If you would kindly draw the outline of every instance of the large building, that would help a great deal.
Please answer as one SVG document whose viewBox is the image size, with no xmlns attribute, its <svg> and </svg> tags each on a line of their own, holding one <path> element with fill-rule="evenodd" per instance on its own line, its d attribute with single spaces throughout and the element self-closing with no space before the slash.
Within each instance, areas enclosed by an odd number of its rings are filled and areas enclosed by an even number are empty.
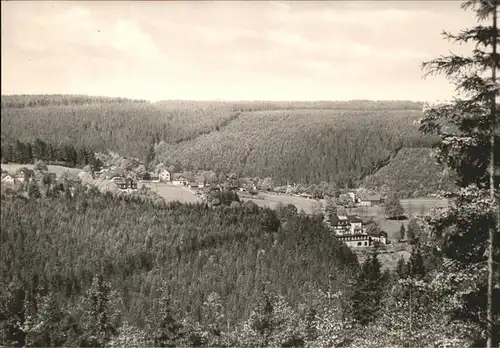
<svg viewBox="0 0 500 348">
<path fill-rule="evenodd" d="M 336 235 L 357 234 L 363 234 L 365 231 L 362 220 L 358 217 L 354 215 L 335 215 L 330 221 L 331 226 Z"/>
<path fill-rule="evenodd" d="M 383 244 L 387 244 L 387 235 L 383 232 L 377 236 L 372 236 L 368 235 L 362 219 L 354 215 L 334 215 L 329 222 L 330 227 L 333 231 L 338 239 L 346 244 L 350 247 L 369 247 L 375 242 L 379 242 Z"/>
</svg>

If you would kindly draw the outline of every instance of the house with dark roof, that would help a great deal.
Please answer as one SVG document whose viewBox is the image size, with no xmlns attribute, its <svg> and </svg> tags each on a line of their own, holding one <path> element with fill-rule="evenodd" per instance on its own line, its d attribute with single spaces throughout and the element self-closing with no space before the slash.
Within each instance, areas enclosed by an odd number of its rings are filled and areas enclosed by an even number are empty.
<svg viewBox="0 0 500 348">
<path fill-rule="evenodd" d="M 130 177 L 131 176 L 125 177 L 120 175 L 116 175 L 109 179 L 113 182 L 122 190 L 137 190 L 137 182 L 134 178 Z"/>
<path fill-rule="evenodd" d="M 364 224 L 363 220 L 359 217 L 355 215 L 335 215 L 330 218 L 329 224 L 330 223 L 331 228 L 335 234 L 336 238 L 343 242 L 351 247 L 368 247 L 372 245 L 372 239 L 367 233 Z"/>
<path fill-rule="evenodd" d="M 174 173 L 172 176 L 172 183 L 175 185 L 188 185 L 189 182 L 183 177 L 181 173 Z"/>
<path fill-rule="evenodd" d="M 357 216 L 353 215 L 335 215 L 330 218 L 330 224 L 333 230 L 337 235 L 344 234 L 360 234 L 364 233 L 364 228 L 362 219 Z"/>
<path fill-rule="evenodd" d="M 382 203 L 382 199 L 381 195 L 377 194 L 368 193 L 364 193 L 360 195 L 360 199 L 359 200 L 361 205 L 364 206 L 369 206 L 378 205 Z"/>
<path fill-rule="evenodd" d="M 378 231 L 376 232 L 371 232 L 373 233 L 368 232 L 368 236 L 370 237 L 372 243 L 373 242 L 378 242 L 385 245 L 386 243 L 387 245 L 388 238 L 387 233 L 383 231 Z"/>
</svg>

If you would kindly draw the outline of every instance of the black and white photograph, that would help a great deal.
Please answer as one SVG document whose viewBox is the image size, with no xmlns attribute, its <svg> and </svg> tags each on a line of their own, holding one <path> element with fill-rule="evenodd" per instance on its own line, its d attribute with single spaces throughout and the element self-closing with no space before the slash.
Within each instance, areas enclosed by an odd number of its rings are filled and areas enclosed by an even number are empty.
<svg viewBox="0 0 500 348">
<path fill-rule="evenodd" d="M 500 53 L 499 0 L 327 0 L 321 1 L 195 0 L 161 1 L 1 0 L 0 347 L 142 347 L 465 348 L 500 347 Z"/>
</svg>

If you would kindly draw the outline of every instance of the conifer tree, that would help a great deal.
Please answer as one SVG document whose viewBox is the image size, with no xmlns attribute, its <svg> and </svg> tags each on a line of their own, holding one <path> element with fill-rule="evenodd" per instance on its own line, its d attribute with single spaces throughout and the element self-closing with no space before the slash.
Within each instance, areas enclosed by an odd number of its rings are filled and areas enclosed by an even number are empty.
<svg viewBox="0 0 500 348">
<path fill-rule="evenodd" d="M 416 239 L 418 239 L 421 232 L 420 227 L 417 220 L 415 218 L 411 218 L 408 224 L 406 233 L 407 239 L 410 243 L 414 243 Z"/>
<path fill-rule="evenodd" d="M 452 54 L 422 63 L 427 75 L 443 74 L 456 85 L 457 96 L 452 102 L 424 106 L 424 117 L 420 122 L 420 129 L 425 133 L 437 134 L 441 139 L 437 147 L 437 157 L 440 162 L 454 169 L 457 174 L 457 184 L 464 189 L 453 197 L 453 206 L 447 213 L 430 221 L 435 233 L 440 236 L 445 254 L 453 259 L 459 257 L 466 262 L 483 262 L 487 253 L 487 269 L 482 268 L 488 275 L 486 295 L 487 299 L 485 324 L 486 345 L 491 348 L 498 340 L 498 334 L 494 337 L 494 306 L 494 258 L 498 257 L 495 251 L 498 247 L 498 190 L 495 180 L 495 169 L 500 163 L 500 147 L 498 127 L 498 97 L 500 88 L 496 73 L 500 65 L 500 58 L 497 51 L 500 43 L 497 19 L 500 2 L 496 0 L 468 0 L 462 3 L 462 9 L 473 9 L 479 22 L 489 21 L 488 25 L 478 25 L 455 34 L 444 32 L 445 38 L 460 44 L 471 42 L 476 44 L 472 54 L 468 56 Z"/>
<path fill-rule="evenodd" d="M 363 325 L 367 325 L 374 320 L 381 306 L 381 301 L 383 293 L 383 278 L 381 270 L 381 265 L 378 259 L 378 252 L 376 248 L 374 248 L 370 255 L 364 262 L 360 272 L 358 275 L 353 294 L 351 298 L 352 304 L 353 315 L 356 321 Z"/>
<path fill-rule="evenodd" d="M 407 264 L 403 256 L 402 255 L 398 261 L 396 271 L 400 279 L 402 279 L 406 278 L 407 274 Z"/>
<path fill-rule="evenodd" d="M 405 240 L 406 232 L 406 230 L 403 224 L 401 224 L 399 232 L 399 240 Z"/>
<path fill-rule="evenodd" d="M 409 275 L 411 278 L 420 279 L 424 277 L 426 273 L 424 265 L 423 256 L 422 258 L 421 250 L 419 245 L 417 245 L 412 248 L 412 252 L 409 260 L 408 267 L 408 271 Z"/>
<path fill-rule="evenodd" d="M 221 301 L 220 296 L 214 292 L 209 295 L 207 299 L 203 304 L 201 309 L 202 317 L 202 322 L 205 326 L 206 332 L 206 345 L 211 346 L 220 346 L 222 342 L 223 338 L 223 327 L 225 318 Z"/>
<path fill-rule="evenodd" d="M 84 331 L 83 345 L 98 347 L 103 347 L 111 338 L 115 331 L 111 324 L 110 299 L 111 288 L 109 283 L 105 281 L 101 273 L 98 273 L 94 278 L 90 287 L 87 291 L 83 300 L 84 316 L 84 320 L 83 320 L 85 332 Z"/>
<path fill-rule="evenodd" d="M 150 163 L 154 158 L 155 154 L 155 150 L 156 140 L 154 134 L 148 147 L 145 153 L 144 162 L 144 163 L 147 169 Z"/>
<path fill-rule="evenodd" d="M 170 297 L 165 292 L 156 302 L 156 312 L 150 319 L 150 329 L 152 332 L 152 339 L 155 347 L 175 347 L 181 345 L 184 338 L 185 337 L 184 328 L 182 324 L 175 315 Z"/>
</svg>

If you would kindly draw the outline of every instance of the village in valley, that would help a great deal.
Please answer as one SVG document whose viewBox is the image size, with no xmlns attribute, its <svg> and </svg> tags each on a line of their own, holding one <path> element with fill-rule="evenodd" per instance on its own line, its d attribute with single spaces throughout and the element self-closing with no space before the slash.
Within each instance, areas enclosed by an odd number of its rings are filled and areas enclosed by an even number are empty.
<svg viewBox="0 0 500 348">
<path fill-rule="evenodd" d="M 47 166 L 42 160 L 30 165 L 3 164 L 1 182 L 7 187 L 11 187 L 33 183 L 47 184 L 59 181 L 71 182 L 93 186 L 104 192 L 112 192 L 116 194 L 132 194 L 138 192 L 155 192 L 166 202 L 177 201 L 187 203 L 202 202 L 214 207 L 222 204 L 221 197 L 222 192 L 232 193 L 229 203 L 233 206 L 244 204 L 256 204 L 260 206 L 266 206 L 279 210 L 287 206 L 299 214 L 322 215 L 324 224 L 338 239 L 353 249 L 364 249 L 372 247 L 388 246 L 392 243 L 405 241 L 404 234 L 400 234 L 400 228 L 404 229 L 403 222 L 397 223 L 400 218 L 407 222 L 408 218 L 401 206 L 399 216 L 392 216 L 396 221 L 388 228 L 393 230 L 389 234 L 380 227 L 375 218 L 385 215 L 384 199 L 388 196 L 363 189 L 337 189 L 328 184 L 314 185 L 287 184 L 283 186 L 275 186 L 271 178 L 239 178 L 233 173 L 227 174 L 210 171 L 193 171 L 173 172 L 174 166 L 168 166 L 160 162 L 148 169 L 138 160 L 120 157 L 116 154 L 96 154 L 97 162 L 79 169 L 51 165 Z"/>
<path fill-rule="evenodd" d="M 429 348 L 500 347 L 500 155 L 500 55 L 499 0 L 423 1 L 188 1 L 130 2 L 68 1 L 43 2 L 2 1 L 2 62 L 0 158 L 0 347 L 364 347 L 424 347 Z"/>
</svg>

